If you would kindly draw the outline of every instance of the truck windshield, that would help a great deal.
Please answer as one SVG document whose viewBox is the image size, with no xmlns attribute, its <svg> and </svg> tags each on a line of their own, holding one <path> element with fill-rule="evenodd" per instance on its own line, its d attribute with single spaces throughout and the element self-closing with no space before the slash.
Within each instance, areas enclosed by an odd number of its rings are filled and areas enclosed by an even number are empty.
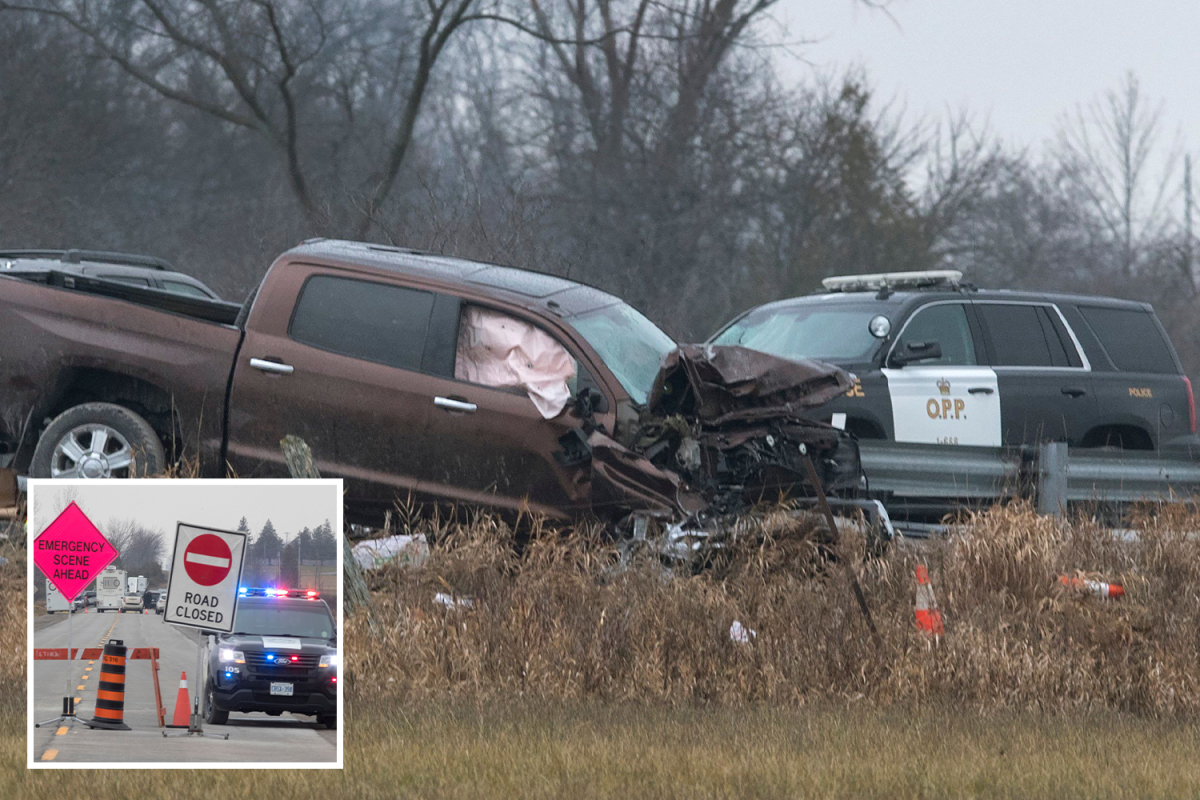
<svg viewBox="0 0 1200 800">
<path fill-rule="evenodd" d="M 678 346 L 671 338 L 638 311 L 622 302 L 570 319 L 571 323 L 599 355 L 634 402 L 640 405 L 645 404 L 664 358 Z"/>
<path fill-rule="evenodd" d="M 304 601 L 283 604 L 275 602 L 265 603 L 248 603 L 242 600 L 237 607 L 234 629 L 237 633 L 329 639 L 334 636 L 334 621 L 324 604 L 318 601 Z"/>
<path fill-rule="evenodd" d="M 788 359 L 815 359 L 838 363 L 860 363 L 869 360 L 872 351 L 879 341 L 871 333 L 868 326 L 872 318 L 888 310 L 876 305 L 839 303 L 835 305 L 812 303 L 780 308 L 770 308 L 752 312 L 733 324 L 714 340 L 715 344 L 738 345 Z"/>
</svg>

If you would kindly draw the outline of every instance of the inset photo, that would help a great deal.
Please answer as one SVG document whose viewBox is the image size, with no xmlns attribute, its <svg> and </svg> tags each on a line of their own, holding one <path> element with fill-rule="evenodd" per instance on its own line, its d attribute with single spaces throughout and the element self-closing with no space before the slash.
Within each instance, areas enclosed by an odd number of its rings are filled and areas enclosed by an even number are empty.
<svg viewBox="0 0 1200 800">
<path fill-rule="evenodd" d="M 32 768 L 74 767 L 219 767 L 338 768 L 342 767 L 341 606 L 342 489 L 340 480 L 59 480 L 28 482 L 28 765 Z"/>
</svg>

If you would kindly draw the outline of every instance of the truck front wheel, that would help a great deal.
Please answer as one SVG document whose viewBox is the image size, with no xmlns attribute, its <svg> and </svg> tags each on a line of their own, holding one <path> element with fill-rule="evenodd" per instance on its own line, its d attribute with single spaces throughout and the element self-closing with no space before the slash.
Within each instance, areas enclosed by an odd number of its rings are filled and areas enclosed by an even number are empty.
<svg viewBox="0 0 1200 800">
<path fill-rule="evenodd" d="M 163 445 L 156 432 L 144 418 L 129 409 L 110 403 L 95 402 L 82 404 L 67 410 L 54 419 L 41 435 L 31 463 L 30 475 L 37 478 L 118 478 L 139 477 L 161 472 L 165 467 L 165 455 Z"/>
</svg>

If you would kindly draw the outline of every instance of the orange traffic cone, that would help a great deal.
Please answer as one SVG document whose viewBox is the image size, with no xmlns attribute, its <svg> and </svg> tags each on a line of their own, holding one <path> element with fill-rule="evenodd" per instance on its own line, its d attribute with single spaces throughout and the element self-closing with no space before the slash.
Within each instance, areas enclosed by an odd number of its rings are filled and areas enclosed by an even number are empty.
<svg viewBox="0 0 1200 800">
<path fill-rule="evenodd" d="M 190 712 L 191 706 L 188 695 L 186 672 L 182 672 L 173 716 L 172 723 L 166 726 L 170 728 L 190 728 Z"/>
<path fill-rule="evenodd" d="M 1061 575 L 1058 581 L 1069 588 L 1085 590 L 1102 597 L 1109 598 L 1123 597 L 1125 593 L 1123 586 L 1076 576 Z"/>
<path fill-rule="evenodd" d="M 922 565 L 917 565 L 916 570 L 917 587 L 915 601 L 915 621 L 918 629 L 932 636 L 939 636 L 944 633 L 944 629 L 941 614 L 937 607 L 936 600 L 926 567 Z"/>
</svg>

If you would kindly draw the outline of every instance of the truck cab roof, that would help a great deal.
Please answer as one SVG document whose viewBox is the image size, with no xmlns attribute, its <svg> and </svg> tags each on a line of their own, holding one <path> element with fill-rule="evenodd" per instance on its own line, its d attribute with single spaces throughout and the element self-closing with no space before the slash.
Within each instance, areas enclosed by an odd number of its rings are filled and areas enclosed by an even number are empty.
<svg viewBox="0 0 1200 800">
<path fill-rule="evenodd" d="M 420 276 L 449 287 L 484 290 L 491 296 L 501 296 L 509 302 L 566 318 L 624 302 L 615 296 L 589 285 L 554 275 L 527 269 L 491 264 L 399 247 L 333 239 L 312 239 L 282 254 L 276 263 L 287 262 L 318 263 L 364 273 L 401 273 Z"/>
</svg>

